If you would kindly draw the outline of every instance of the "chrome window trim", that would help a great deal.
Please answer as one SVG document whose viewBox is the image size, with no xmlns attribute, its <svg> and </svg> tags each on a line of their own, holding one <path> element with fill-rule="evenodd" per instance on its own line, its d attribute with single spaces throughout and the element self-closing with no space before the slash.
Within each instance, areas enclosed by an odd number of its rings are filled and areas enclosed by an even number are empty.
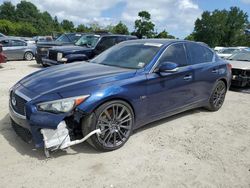
<svg viewBox="0 0 250 188">
<path fill-rule="evenodd" d="M 166 47 L 165 49 L 161 54 L 154 65 L 153 66 L 149 72 L 149 73 L 153 73 L 156 67 L 158 66 L 159 62 L 159 61 L 168 48 L 173 45 L 178 44 L 183 44 L 183 45 L 187 42 L 180 41 L 182 42 L 175 42 Z M 187 55 L 185 46 L 183 46 L 186 54 L 186 59 L 187 57 Z M 187 60 L 188 62 L 188 59 Z"/>
<path fill-rule="evenodd" d="M 165 48 L 165 49 L 161 54 L 154 65 L 153 66 L 149 72 L 149 73 L 153 73 L 156 67 L 158 66 L 159 62 L 159 61 L 163 55 L 169 47 L 175 44 L 182 44 L 184 45 L 184 49 L 186 54 L 187 61 L 188 61 L 187 54 L 187 49 L 185 45 L 185 44 L 189 42 L 183 41 L 180 42 L 176 42 L 171 44 Z M 215 52 L 213 51 L 209 48 L 205 46 L 201 45 L 202 47 L 206 48 L 212 52 L 213 54 L 213 56 L 212 61 L 199 63 L 199 64 L 206 63 L 212 63 L 210 62 L 214 63 L 216 58 Z M 188 63 L 187 67 L 189 65 Z M 200 45 L 199 43 L 198 45 Z M 191 63 L 190 65 L 192 65 Z"/>
</svg>

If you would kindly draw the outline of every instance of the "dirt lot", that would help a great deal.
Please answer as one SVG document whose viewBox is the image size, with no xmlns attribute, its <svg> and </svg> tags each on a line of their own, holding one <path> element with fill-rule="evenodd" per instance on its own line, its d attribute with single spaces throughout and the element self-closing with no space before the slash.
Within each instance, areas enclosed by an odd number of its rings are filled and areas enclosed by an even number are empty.
<svg viewBox="0 0 250 188">
<path fill-rule="evenodd" d="M 250 187 L 250 93 L 228 91 L 224 106 L 220 111 L 212 113 L 202 109 L 192 110 L 145 126 L 134 133 L 124 147 L 116 151 L 105 153 L 97 152 L 85 143 L 72 147 L 65 152 L 61 151 L 53 154 L 51 159 L 45 159 L 42 150 L 37 150 L 31 145 L 24 143 L 15 133 L 11 127 L 8 114 L 8 90 L 13 84 L 26 75 L 42 68 L 34 62 L 14 61 L 4 64 L 0 70 L 0 101 L 1 106 L 0 115 L 0 188 L 21 187 Z"/>
</svg>

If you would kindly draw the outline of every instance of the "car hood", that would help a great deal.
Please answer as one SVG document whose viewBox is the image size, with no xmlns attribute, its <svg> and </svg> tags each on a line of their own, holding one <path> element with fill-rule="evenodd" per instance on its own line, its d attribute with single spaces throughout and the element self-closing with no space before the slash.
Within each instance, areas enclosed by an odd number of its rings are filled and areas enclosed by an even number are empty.
<svg viewBox="0 0 250 188">
<path fill-rule="evenodd" d="M 74 53 L 75 52 L 80 51 L 89 50 L 90 48 L 79 46 L 71 45 L 67 45 L 69 46 L 63 46 L 55 47 L 54 46 L 52 50 L 65 53 L 70 52 Z"/>
<path fill-rule="evenodd" d="M 234 61 L 230 60 L 228 61 L 232 66 L 232 68 L 237 69 L 239 69 L 250 70 L 250 61 Z"/>
<path fill-rule="evenodd" d="M 58 93 L 68 91 L 75 89 L 85 88 L 91 86 L 98 85 L 106 83 L 129 78 L 133 76 L 136 72 L 136 70 L 126 69 L 121 68 L 102 65 L 92 63 L 82 62 L 74 63 L 64 65 L 60 65 L 41 70 L 30 75 L 22 79 L 19 83 L 23 85 L 27 89 L 37 94 L 41 95 L 49 93 Z"/>
</svg>

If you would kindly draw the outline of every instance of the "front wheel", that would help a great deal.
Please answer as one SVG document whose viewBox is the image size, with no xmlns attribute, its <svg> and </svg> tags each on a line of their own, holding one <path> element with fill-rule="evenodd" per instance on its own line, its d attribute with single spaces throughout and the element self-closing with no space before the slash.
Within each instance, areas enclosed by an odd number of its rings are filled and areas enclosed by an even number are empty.
<svg viewBox="0 0 250 188">
<path fill-rule="evenodd" d="M 213 111 L 218 111 L 220 109 L 224 102 L 225 97 L 227 90 L 226 86 L 224 82 L 220 80 L 216 83 L 211 96 L 210 95 L 209 103 L 207 107 L 208 110 Z"/>
<path fill-rule="evenodd" d="M 125 101 L 116 100 L 105 103 L 98 108 L 87 118 L 82 122 L 83 135 L 87 135 L 90 132 L 97 129 L 101 130 L 101 135 L 93 135 L 88 141 L 91 145 L 100 150 L 105 151 L 111 151 L 119 148 L 123 146 L 129 138 L 131 134 L 134 123 L 134 116 L 133 111 L 130 106 Z"/>
</svg>

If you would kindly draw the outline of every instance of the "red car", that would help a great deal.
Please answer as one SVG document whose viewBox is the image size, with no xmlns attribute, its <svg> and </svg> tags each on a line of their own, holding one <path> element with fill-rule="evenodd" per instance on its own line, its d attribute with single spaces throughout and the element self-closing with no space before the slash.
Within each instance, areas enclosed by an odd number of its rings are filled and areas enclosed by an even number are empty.
<svg viewBox="0 0 250 188">
<path fill-rule="evenodd" d="M 6 63 L 7 58 L 5 54 L 3 53 L 3 49 L 1 44 L 0 47 L 0 65 L 2 63 Z"/>
</svg>

